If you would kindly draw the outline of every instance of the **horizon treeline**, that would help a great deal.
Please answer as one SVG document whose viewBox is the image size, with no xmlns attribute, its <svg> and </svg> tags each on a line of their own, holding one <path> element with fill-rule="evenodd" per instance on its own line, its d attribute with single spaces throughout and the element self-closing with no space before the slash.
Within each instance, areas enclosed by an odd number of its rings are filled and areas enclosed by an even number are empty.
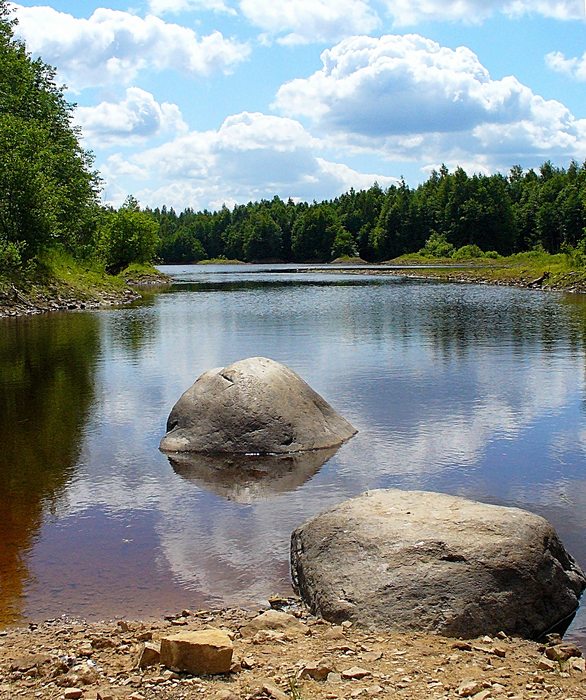
<svg viewBox="0 0 586 700">
<path fill-rule="evenodd" d="M 186 209 L 179 214 L 167 207 L 145 210 L 158 222 L 160 239 L 159 258 L 164 263 L 186 263 L 219 258 L 246 261 L 326 262 L 341 257 L 359 257 L 368 261 L 381 261 L 422 250 L 430 255 L 448 257 L 453 251 L 463 248 L 507 255 L 537 249 L 552 253 L 579 246 L 584 241 L 586 222 L 586 165 L 572 161 L 567 168 L 556 167 L 548 160 L 536 171 L 514 166 L 507 175 L 468 175 L 460 166 L 451 173 L 444 165 L 417 188 L 410 188 L 403 180 L 385 190 L 376 183 L 370 188 L 357 191 L 353 189 L 331 200 L 313 203 L 284 201 L 278 197 L 214 211 Z"/>
</svg>

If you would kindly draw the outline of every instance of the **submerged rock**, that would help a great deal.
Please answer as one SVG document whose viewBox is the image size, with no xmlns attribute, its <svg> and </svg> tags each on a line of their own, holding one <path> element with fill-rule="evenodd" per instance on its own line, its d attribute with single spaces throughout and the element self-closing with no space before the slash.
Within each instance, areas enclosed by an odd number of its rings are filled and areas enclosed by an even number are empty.
<svg viewBox="0 0 586 700">
<path fill-rule="evenodd" d="M 338 446 L 357 432 L 353 426 L 338 414 L 330 405 L 293 371 L 281 364 L 266 358 L 256 357 L 236 362 L 225 368 L 207 371 L 183 394 L 172 410 L 167 423 L 167 433 L 160 442 L 160 449 L 167 452 L 176 452 L 281 454 L 328 448 Z"/>
<path fill-rule="evenodd" d="M 313 612 L 332 622 L 350 620 L 372 628 L 434 632 L 449 636 L 473 637 L 503 631 L 508 634 L 537 638 L 572 614 L 586 585 L 586 577 L 564 548 L 551 525 L 543 518 L 519 509 L 488 505 L 442 494 L 413 491 L 379 490 L 365 493 L 311 519 L 292 533 L 291 562 L 294 586 Z"/>
</svg>

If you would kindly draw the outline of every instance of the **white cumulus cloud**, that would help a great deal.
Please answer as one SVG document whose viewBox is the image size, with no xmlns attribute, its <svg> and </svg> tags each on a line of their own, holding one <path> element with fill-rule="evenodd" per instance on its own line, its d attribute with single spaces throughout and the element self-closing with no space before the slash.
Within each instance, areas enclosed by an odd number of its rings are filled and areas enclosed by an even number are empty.
<svg viewBox="0 0 586 700">
<path fill-rule="evenodd" d="M 462 21 L 474 24 L 481 23 L 493 15 L 499 13 L 514 17 L 533 14 L 560 20 L 568 20 L 585 19 L 586 14 L 583 0 L 421 0 L 385 0 L 387 12 L 391 15 L 396 26 L 412 26 L 423 21 Z"/>
<path fill-rule="evenodd" d="M 586 151 L 583 139 L 586 121 L 577 119 L 559 102 L 541 98 L 512 76 L 494 80 L 472 51 L 462 46 L 454 50 L 415 34 L 349 38 L 322 53 L 323 68 L 307 78 L 293 80 L 279 88 L 274 105 L 283 115 L 310 119 L 319 131 L 339 143 L 344 139 L 356 148 L 375 150 L 389 157 L 418 158 L 433 162 L 476 163 L 478 171 L 512 164 L 518 158 L 581 157 Z"/>
<path fill-rule="evenodd" d="M 380 21 L 376 13 L 365 0 L 287 0 L 240 0 L 240 10 L 249 21 L 270 36 L 276 36 L 281 44 L 298 44 L 316 41 L 334 41 L 351 34 L 371 32 L 379 26 Z"/>
<path fill-rule="evenodd" d="M 125 98 L 118 102 L 103 102 L 94 107 L 78 107 L 76 111 L 76 122 L 81 126 L 84 136 L 95 146 L 106 146 L 118 143 L 140 142 L 164 133 L 180 133 L 188 130 L 177 105 L 168 103 L 158 103 L 152 94 L 137 87 L 131 87 L 126 90 Z"/>
<path fill-rule="evenodd" d="M 560 52 L 551 52 L 546 55 L 546 62 L 549 68 L 556 72 L 567 75 L 579 81 L 586 81 L 586 52 L 580 57 L 566 58 L 564 54 Z"/>
<path fill-rule="evenodd" d="M 171 14 L 175 14 L 186 11 L 207 11 L 226 12 L 233 14 L 234 10 L 230 8 L 221 0 L 149 0 L 148 4 L 150 12 L 156 15 Z"/>
<path fill-rule="evenodd" d="M 60 74 L 72 89 L 79 90 L 91 86 L 110 84 L 130 85 L 141 71 L 177 70 L 193 75 L 206 75 L 215 71 L 228 72 L 237 64 L 247 58 L 251 50 L 248 45 L 226 38 L 218 31 L 199 38 L 192 29 L 165 22 L 152 15 L 142 18 L 125 12 L 102 8 L 97 9 L 88 19 L 75 18 L 70 14 L 59 12 L 50 7 L 23 7 L 17 5 L 18 35 L 25 40 L 28 49 L 34 54 L 41 55 L 46 62 L 59 67 Z"/>
<path fill-rule="evenodd" d="M 310 135 L 299 122 L 291 119 L 258 113 L 245 113 L 229 116 L 217 130 L 185 134 L 161 146 L 126 157 L 114 154 L 101 169 L 108 184 L 107 197 L 115 203 L 126 196 L 122 183 L 128 182 L 128 175 L 135 184 L 134 192 L 142 203 L 156 206 L 164 203 L 180 210 L 188 206 L 198 209 L 219 207 L 224 203 L 230 205 L 275 196 L 307 200 L 329 198 L 346 191 L 350 187 L 369 187 L 376 179 L 383 187 L 395 182 L 394 178 L 357 172 L 345 165 L 329 161 L 320 155 L 322 144 Z"/>
</svg>

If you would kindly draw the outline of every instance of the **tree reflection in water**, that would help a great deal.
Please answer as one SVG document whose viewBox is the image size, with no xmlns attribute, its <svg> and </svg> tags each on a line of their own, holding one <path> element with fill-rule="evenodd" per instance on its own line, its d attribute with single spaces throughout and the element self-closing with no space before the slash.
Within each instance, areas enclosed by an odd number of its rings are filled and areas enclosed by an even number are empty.
<svg viewBox="0 0 586 700">
<path fill-rule="evenodd" d="M 29 577 L 26 558 L 38 536 L 45 515 L 58 509 L 59 499 L 75 473 L 81 443 L 80 439 L 94 394 L 94 370 L 99 344 L 99 320 L 94 314 L 68 314 L 3 320 L 0 338 L 0 477 L 0 625 L 14 623 L 20 619 L 26 582 Z"/>
</svg>

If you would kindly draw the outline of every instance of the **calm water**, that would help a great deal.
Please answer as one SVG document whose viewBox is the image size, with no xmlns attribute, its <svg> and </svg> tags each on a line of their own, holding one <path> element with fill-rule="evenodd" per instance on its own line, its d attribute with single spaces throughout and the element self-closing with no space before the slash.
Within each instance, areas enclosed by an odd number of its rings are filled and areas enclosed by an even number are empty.
<svg viewBox="0 0 586 700">
<path fill-rule="evenodd" d="M 570 552 L 586 568 L 586 445 L 585 400 L 586 298 L 518 290 L 412 281 L 397 277 L 263 271 L 260 267 L 168 267 L 178 284 L 133 307 L 90 313 L 79 312 L 0 321 L 0 624 L 72 615 L 90 618 L 154 616 L 187 607 L 263 602 L 271 593 L 288 592 L 288 543 L 291 530 L 311 515 L 369 488 L 394 487 L 442 491 L 494 503 L 519 506 L 544 515 L 554 524 Z M 172 464 L 156 449 L 173 403 L 202 371 L 253 355 L 265 355 L 291 366 L 360 430 L 359 434 L 322 465 L 313 458 L 264 480 L 232 472 L 223 480 L 207 464 Z M 586 613 L 578 613 L 571 634 L 586 640 Z"/>
</svg>

